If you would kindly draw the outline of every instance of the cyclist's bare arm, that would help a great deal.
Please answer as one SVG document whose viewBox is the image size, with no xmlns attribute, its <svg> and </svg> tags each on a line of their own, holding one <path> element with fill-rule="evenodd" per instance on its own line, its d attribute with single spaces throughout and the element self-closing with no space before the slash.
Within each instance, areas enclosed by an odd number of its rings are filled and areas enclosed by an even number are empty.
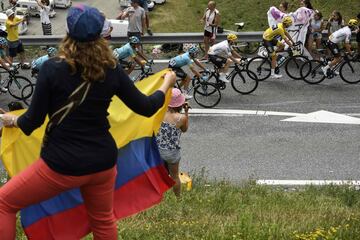
<svg viewBox="0 0 360 240">
<path fill-rule="evenodd" d="M 236 59 L 236 58 L 241 59 L 242 58 L 240 54 L 234 50 L 231 51 L 232 56 L 230 56 L 230 59 L 235 62 L 239 64 L 241 63 L 237 60 Z"/>
<path fill-rule="evenodd" d="M 240 64 L 240 61 L 236 58 L 233 56 L 229 56 L 230 59 L 234 62 L 238 64 Z"/>
<path fill-rule="evenodd" d="M 147 57 L 142 53 L 143 52 L 137 51 L 137 55 L 144 59 L 147 63 L 148 61 Z"/>
<path fill-rule="evenodd" d="M 189 67 L 193 74 L 199 78 L 201 77 L 200 73 L 196 70 L 193 64 L 192 64 L 190 65 L 189 66 Z"/>
<path fill-rule="evenodd" d="M 203 64 L 198 61 L 198 59 L 194 59 L 195 64 L 205 71 L 206 69 L 206 68 Z"/>
<path fill-rule="evenodd" d="M 284 40 L 291 48 L 293 46 L 293 42 L 291 41 L 287 38 L 284 39 Z"/>
<path fill-rule="evenodd" d="M 287 38 L 292 44 L 288 44 L 290 43 L 286 42 L 286 38 L 285 41 L 289 46 L 291 46 L 295 44 L 295 43 L 292 38 L 288 32 L 285 32 L 285 34 Z"/>
</svg>

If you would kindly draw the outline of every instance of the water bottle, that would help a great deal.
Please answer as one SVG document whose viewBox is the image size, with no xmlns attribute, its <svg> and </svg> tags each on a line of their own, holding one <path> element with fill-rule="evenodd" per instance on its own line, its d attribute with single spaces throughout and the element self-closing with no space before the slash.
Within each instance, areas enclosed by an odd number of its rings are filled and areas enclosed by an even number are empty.
<svg viewBox="0 0 360 240">
<path fill-rule="evenodd" d="M 279 55 L 278 57 L 277 64 L 279 66 L 287 59 L 283 56 Z"/>
</svg>

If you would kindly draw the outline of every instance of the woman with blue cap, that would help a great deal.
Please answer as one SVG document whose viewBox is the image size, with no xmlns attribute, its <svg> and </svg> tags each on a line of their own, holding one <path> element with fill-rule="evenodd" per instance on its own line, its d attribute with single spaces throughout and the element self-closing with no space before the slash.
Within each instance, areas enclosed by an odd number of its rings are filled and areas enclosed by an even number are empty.
<svg viewBox="0 0 360 240">
<path fill-rule="evenodd" d="M 70 9 L 67 18 L 67 34 L 60 44 L 58 55 L 45 62 L 39 73 L 35 92 L 28 110 L 18 118 L 10 113 L 3 114 L 2 120 L 5 127 L 19 127 L 25 134 L 30 135 L 34 130 L 42 125 L 47 115 L 49 115 L 49 122 L 47 126 L 39 159 L 25 170 L 0 188 L 0 235 L 2 240 L 15 240 L 16 212 L 29 205 L 48 199 L 72 188 L 79 188 L 87 210 L 94 239 L 117 239 L 116 221 L 113 212 L 113 195 L 116 170 L 117 149 L 114 139 L 108 131 L 110 127 L 107 118 L 107 110 L 112 97 L 116 94 L 132 111 L 145 116 L 151 116 L 163 105 L 166 91 L 174 85 L 176 76 L 171 71 L 164 76 L 164 83 L 156 92 L 149 96 L 143 95 L 135 86 L 116 61 L 106 41 L 100 36 L 105 18 L 97 9 L 84 5 L 79 5 Z"/>
</svg>

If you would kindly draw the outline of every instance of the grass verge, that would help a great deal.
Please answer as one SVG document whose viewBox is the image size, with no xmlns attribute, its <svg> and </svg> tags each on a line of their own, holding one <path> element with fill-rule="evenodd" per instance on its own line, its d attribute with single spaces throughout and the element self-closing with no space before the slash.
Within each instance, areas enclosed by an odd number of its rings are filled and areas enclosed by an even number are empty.
<svg viewBox="0 0 360 240">
<path fill-rule="evenodd" d="M 167 193 L 163 202 L 149 210 L 119 222 L 119 239 L 175 240 L 179 239 L 207 239 L 211 240 L 244 239 L 250 240 L 273 239 L 317 240 L 332 239 L 355 240 L 360 238 L 360 192 L 354 188 L 335 186 L 317 187 L 311 186 L 304 188 L 287 190 L 283 188 L 278 188 L 256 185 L 252 182 L 237 185 L 224 181 L 215 182 L 207 181 L 204 176 L 193 178 L 193 189 L 188 192 L 183 192 L 181 199 L 177 200 L 172 192 Z M 18 231 L 17 239 L 25 239 L 22 232 Z M 89 235 L 86 240 L 93 239 Z"/>
<path fill-rule="evenodd" d="M 203 31 L 203 26 L 199 21 L 204 13 L 208 0 L 168 0 L 164 5 L 155 7 L 156 9 L 150 13 L 151 25 L 154 32 L 199 32 Z M 267 27 L 267 12 L 270 6 L 278 6 L 281 0 L 243 0 L 239 1 L 227 0 L 216 0 L 218 8 L 222 17 L 221 25 L 227 29 L 231 29 L 235 30 L 234 23 L 241 21 L 247 22 L 244 31 L 264 31 Z M 360 0 L 347 0 L 342 2 L 337 0 L 312 0 L 313 7 L 322 12 L 326 20 L 333 10 L 339 10 L 342 14 L 345 20 L 356 17 L 360 8 Z M 288 0 L 290 3 L 290 11 L 296 10 L 299 6 L 299 0 Z"/>
</svg>

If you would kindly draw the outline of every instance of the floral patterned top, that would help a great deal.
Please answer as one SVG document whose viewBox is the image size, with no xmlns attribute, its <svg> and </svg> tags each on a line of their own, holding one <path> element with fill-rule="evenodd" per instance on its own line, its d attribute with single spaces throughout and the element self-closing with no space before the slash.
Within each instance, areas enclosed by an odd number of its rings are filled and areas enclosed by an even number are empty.
<svg viewBox="0 0 360 240">
<path fill-rule="evenodd" d="M 161 149 L 167 150 L 171 150 L 180 149 L 180 143 L 181 129 L 177 128 L 176 124 L 172 124 L 167 122 L 162 122 L 159 132 L 156 139 L 158 147 Z"/>
</svg>

